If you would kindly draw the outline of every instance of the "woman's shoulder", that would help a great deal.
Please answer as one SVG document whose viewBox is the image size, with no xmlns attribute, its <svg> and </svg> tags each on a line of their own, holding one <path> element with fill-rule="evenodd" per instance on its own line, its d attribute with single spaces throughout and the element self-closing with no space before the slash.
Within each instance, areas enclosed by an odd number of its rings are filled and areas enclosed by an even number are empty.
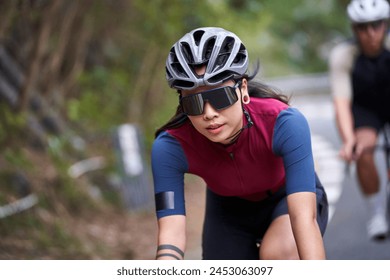
<svg viewBox="0 0 390 280">
<path fill-rule="evenodd" d="M 274 144 L 273 142 L 274 151 L 279 154 L 287 147 L 292 148 L 299 146 L 305 141 L 310 141 L 310 128 L 306 118 L 298 109 L 293 107 L 289 107 L 288 109 L 282 111 L 277 118 L 276 123 L 274 129 Z M 284 145 L 288 142 L 288 146 Z"/>
<path fill-rule="evenodd" d="M 183 145 L 195 142 L 201 138 L 200 134 L 198 133 L 190 123 L 186 123 L 181 126 L 175 128 L 171 128 L 163 131 L 158 135 L 154 141 L 153 146 L 159 149 L 163 149 L 171 151 L 177 149 L 182 149 Z"/>
<path fill-rule="evenodd" d="M 159 149 L 164 150 L 168 148 L 169 147 L 177 146 L 178 145 L 178 141 L 167 131 L 164 131 L 160 132 L 153 142 L 152 148 L 155 150 L 155 149 Z"/>
<path fill-rule="evenodd" d="M 307 120 L 303 113 L 297 108 L 293 107 L 289 107 L 285 110 L 281 111 L 278 117 L 279 122 L 281 122 L 281 120 L 286 120 L 290 122 L 290 123 L 297 124 L 303 122 L 307 123 Z"/>
<path fill-rule="evenodd" d="M 151 153 L 153 162 L 156 164 L 170 165 L 168 166 L 174 165 L 178 162 L 185 162 L 185 158 L 182 147 L 179 141 L 169 133 L 166 131 L 162 131 L 156 138 L 153 143 Z"/>
</svg>

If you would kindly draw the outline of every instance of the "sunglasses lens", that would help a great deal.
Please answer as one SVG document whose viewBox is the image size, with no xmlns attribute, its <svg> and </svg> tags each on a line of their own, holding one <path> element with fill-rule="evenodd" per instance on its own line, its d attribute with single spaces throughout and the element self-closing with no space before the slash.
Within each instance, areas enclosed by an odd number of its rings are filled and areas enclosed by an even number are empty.
<svg viewBox="0 0 390 280">
<path fill-rule="evenodd" d="M 235 88 L 231 87 L 222 87 L 224 88 L 219 88 L 191 95 L 181 98 L 181 105 L 184 113 L 191 116 L 202 115 L 204 107 L 204 102 L 208 101 L 212 105 L 215 110 L 221 110 L 229 107 L 235 103 L 239 99 L 236 93 Z"/>
<path fill-rule="evenodd" d="M 208 96 L 208 100 L 211 104 L 216 110 L 221 110 L 229 107 L 233 105 L 238 99 L 238 97 L 236 93 L 234 88 L 230 87 L 227 87 L 219 89 L 219 91 L 212 93 Z"/>
<path fill-rule="evenodd" d="M 185 114 L 194 116 L 197 115 L 201 115 L 203 112 L 204 103 L 203 98 L 201 94 L 193 94 L 195 95 L 191 95 L 181 98 L 181 103 L 182 109 Z"/>
</svg>

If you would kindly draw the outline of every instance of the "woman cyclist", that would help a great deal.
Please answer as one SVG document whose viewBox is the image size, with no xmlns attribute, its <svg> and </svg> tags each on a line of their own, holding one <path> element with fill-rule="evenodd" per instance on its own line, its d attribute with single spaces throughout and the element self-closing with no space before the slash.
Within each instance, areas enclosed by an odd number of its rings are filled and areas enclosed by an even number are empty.
<svg viewBox="0 0 390 280">
<path fill-rule="evenodd" d="M 358 179 L 367 206 L 369 218 L 367 225 L 368 237 L 374 240 L 382 240 L 388 235 L 388 225 L 386 219 L 386 202 L 385 197 L 381 195 L 379 178 L 375 163 L 373 149 L 377 141 L 379 132 L 383 127 L 385 123 L 390 121 L 390 53 L 385 47 L 385 41 L 388 30 L 388 21 L 390 14 L 390 6 L 386 0 L 352 0 L 346 9 L 355 36 L 353 40 L 343 42 L 335 47 L 331 52 L 329 66 L 331 87 L 335 108 L 337 125 L 343 142 L 340 152 L 341 157 L 348 162 L 356 161 Z"/>
<path fill-rule="evenodd" d="M 176 113 L 169 122 L 157 131 L 152 150 L 152 166 L 155 189 L 155 196 L 159 230 L 158 237 L 157 259 L 183 259 L 186 245 L 186 225 L 184 195 L 184 173 L 193 173 L 203 178 L 207 185 L 206 207 L 202 241 L 203 259 L 325 259 L 325 253 L 322 236 L 327 225 L 328 209 L 326 195 L 315 173 L 311 147 L 310 131 L 306 120 L 301 113 L 288 105 L 287 99 L 270 88 L 254 80 L 255 73 L 251 75 L 247 74 L 249 60 L 247 50 L 239 38 L 233 33 L 218 27 L 197 28 L 188 33 L 173 45 L 166 61 L 166 75 L 169 85 L 178 91 L 179 103 Z"/>
</svg>

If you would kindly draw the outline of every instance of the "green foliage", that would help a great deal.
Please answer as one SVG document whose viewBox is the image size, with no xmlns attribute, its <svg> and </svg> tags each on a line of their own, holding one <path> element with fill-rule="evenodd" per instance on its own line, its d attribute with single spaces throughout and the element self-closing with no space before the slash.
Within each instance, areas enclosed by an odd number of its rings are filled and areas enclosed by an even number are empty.
<svg viewBox="0 0 390 280">
<path fill-rule="evenodd" d="M 26 118 L 25 113 L 17 113 L 3 102 L 0 102 L 0 146 L 4 146 L 7 142 L 11 142 L 17 139 L 23 135 L 26 128 Z"/>
<path fill-rule="evenodd" d="M 36 229 L 38 230 L 42 228 L 43 225 L 36 216 L 30 214 L 32 213 L 23 213 L 19 216 L 12 216 L 5 218 L 7 219 L 2 219 L 2 221 L 0 224 L 0 234 L 3 236 L 7 236 L 11 234 L 13 234 L 17 235 L 22 234 L 22 231 L 28 231 Z"/>
<path fill-rule="evenodd" d="M 45 233 L 47 234 L 42 234 L 37 237 L 37 241 L 36 246 L 39 251 L 44 251 L 56 248 L 54 249 L 59 252 L 57 254 L 60 256 L 56 258 L 61 259 L 74 258 L 81 259 L 87 255 L 83 249 L 83 244 L 76 238 L 72 234 L 69 228 L 66 228 L 62 222 L 59 220 L 53 223 L 50 227 L 45 227 Z"/>
<path fill-rule="evenodd" d="M 29 169 L 33 168 L 33 164 L 27 159 L 26 158 L 22 151 L 14 148 L 15 147 L 6 147 L 2 153 L 2 155 L 5 160 L 10 166 L 14 166 L 21 170 L 25 169 Z"/>
<path fill-rule="evenodd" d="M 0 233 L 2 237 L 12 236 L 19 239 L 22 244 L 28 242 L 31 249 L 29 254 L 24 255 L 23 259 L 44 259 L 49 256 L 56 259 L 84 259 L 89 257 L 81 241 L 72 233 L 71 229 L 66 227 L 65 222 L 58 218 L 51 223 L 44 222 L 31 212 L 25 212 L 14 216 L 8 217 L 0 222 Z M 28 232 L 28 241 L 25 240 L 26 236 Z"/>
<path fill-rule="evenodd" d="M 314 1 L 306 0 L 293 0 L 289 1 L 263 1 L 264 5 L 263 13 L 271 17 L 270 22 L 264 35 L 268 37 L 269 48 L 261 52 L 261 56 L 267 58 L 264 62 L 267 72 L 269 76 L 303 73 L 322 72 L 327 70 L 327 56 L 331 42 L 339 35 L 345 33 L 345 24 L 346 20 L 344 11 L 335 0 Z"/>
<path fill-rule="evenodd" d="M 89 213 L 97 209 L 96 201 L 94 201 L 85 189 L 81 189 L 86 187 L 81 184 L 77 184 L 66 177 L 60 177 L 58 181 L 58 185 L 56 191 L 59 198 L 61 198 L 61 202 L 65 205 L 69 212 L 75 215 L 79 215 L 83 213 Z"/>
<path fill-rule="evenodd" d="M 106 131 L 112 127 L 125 121 L 127 105 L 131 92 L 131 79 L 129 79 L 128 74 L 120 68 L 114 68 L 110 69 L 98 66 L 91 71 L 86 72 L 82 75 L 79 81 L 79 85 L 81 89 L 81 93 L 79 97 L 68 100 L 68 115 L 71 120 L 88 129 Z"/>
</svg>

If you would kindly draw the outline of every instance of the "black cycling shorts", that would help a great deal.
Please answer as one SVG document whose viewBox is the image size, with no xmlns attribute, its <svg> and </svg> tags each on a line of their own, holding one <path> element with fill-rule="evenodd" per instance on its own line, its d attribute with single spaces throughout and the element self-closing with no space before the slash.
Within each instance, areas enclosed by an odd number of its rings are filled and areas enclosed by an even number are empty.
<svg viewBox="0 0 390 280">
<path fill-rule="evenodd" d="M 287 196 L 284 187 L 267 199 L 257 202 L 250 201 L 236 197 L 224 197 L 207 190 L 206 209 L 202 240 L 203 255 L 203 259 L 208 260 L 254 260 L 259 259 L 259 250 L 258 245 L 272 221 L 281 215 L 288 214 L 287 203 Z M 328 221 L 328 203 L 326 193 L 317 176 L 316 177 L 317 215 L 317 219 L 322 235 L 324 234 Z"/>
<path fill-rule="evenodd" d="M 377 133 L 379 133 L 383 127 L 386 122 L 390 122 L 390 120 L 380 116 L 380 115 L 373 111 L 360 105 L 354 104 L 352 106 L 352 112 L 354 120 L 354 128 L 369 127 L 375 129 Z"/>
</svg>

